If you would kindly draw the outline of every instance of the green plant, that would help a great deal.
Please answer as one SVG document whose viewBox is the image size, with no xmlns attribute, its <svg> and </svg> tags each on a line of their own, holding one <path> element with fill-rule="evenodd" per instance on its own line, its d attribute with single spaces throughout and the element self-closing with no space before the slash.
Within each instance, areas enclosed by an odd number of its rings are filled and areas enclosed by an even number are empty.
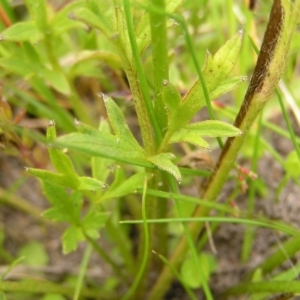
<svg viewBox="0 0 300 300">
<path fill-rule="evenodd" d="M 192 289 L 201 287 L 207 299 L 213 299 L 209 284 L 210 275 L 215 269 L 214 260 L 207 266 L 210 256 L 199 252 L 207 242 L 207 235 L 202 235 L 198 244 L 197 239 L 207 222 L 212 222 L 211 229 L 215 230 L 220 223 L 230 222 L 248 225 L 249 233 L 245 238 L 243 259 L 247 259 L 251 243 L 253 226 L 267 227 L 292 235 L 290 256 L 300 249 L 295 241 L 300 233 L 292 226 L 253 215 L 253 200 L 258 187 L 254 182 L 250 183 L 249 212 L 239 212 L 240 218 L 231 216 L 237 213 L 225 204 L 215 203 L 232 169 L 237 167 L 245 177 L 250 173 L 236 164 L 236 159 L 247 137 L 251 135 L 250 128 L 263 109 L 279 80 L 285 65 L 300 6 L 299 1 L 274 1 L 261 50 L 243 103 L 233 125 L 216 119 L 212 100 L 239 87 L 245 80 L 245 76 L 230 76 L 241 52 L 243 32 L 239 31 L 230 38 L 212 55 L 207 52 L 203 70 L 201 71 L 193 42 L 184 19 L 176 12 L 185 1 L 149 1 L 146 7 L 143 2 L 126 0 L 104 1 L 73 1 L 55 14 L 44 0 L 34 1 L 27 0 L 26 4 L 31 20 L 16 23 L 2 32 L 0 65 L 6 74 L 17 74 L 27 79 L 31 87 L 26 91 L 18 90 L 8 83 L 16 99 L 11 102 L 18 105 L 18 97 L 25 101 L 27 110 L 33 114 L 51 119 L 46 133 L 49 156 L 55 171 L 31 167 L 25 168 L 29 173 L 40 179 L 44 193 L 52 206 L 44 212 L 44 217 L 55 222 L 68 223 L 62 237 L 64 254 L 76 250 L 79 242 L 86 240 L 87 244 L 74 292 L 67 288 L 61 292 L 55 284 L 41 285 L 39 292 L 73 294 L 73 299 L 86 296 L 97 297 L 97 290 L 84 288 L 84 277 L 93 249 L 114 270 L 119 288 L 127 288 L 123 299 L 162 299 L 175 276 L 184 286 L 190 298 L 197 299 Z M 99 127 L 90 107 L 82 103 L 75 81 L 77 76 L 87 75 L 102 80 L 105 74 L 99 74 L 93 62 L 101 60 L 117 72 L 124 70 L 134 102 L 142 143 L 137 140 L 137 135 L 127 124 L 127 120 L 121 108 L 110 96 L 102 94 L 93 95 L 105 105 L 100 111 L 108 117 L 100 121 Z M 209 177 L 199 198 L 181 195 L 178 184 L 182 182 L 182 173 L 186 171 L 191 175 L 192 171 L 179 168 L 174 161 L 176 153 L 172 144 L 187 143 L 209 150 L 210 146 L 205 137 L 216 138 L 222 152 L 213 172 L 206 173 Z M 167 31 L 176 21 L 182 29 L 198 78 L 183 97 L 177 87 L 170 82 Z M 227 294 L 245 293 L 251 284 L 254 293 L 259 292 L 271 293 L 284 291 L 299 292 L 299 286 L 294 282 L 287 288 L 287 279 L 283 277 L 281 285 L 275 282 L 262 288 L 264 282 L 255 284 L 247 282 L 228 290 Z M 297 181 L 298 173 L 293 172 L 290 165 L 299 159 L 297 141 L 290 126 L 289 133 L 295 145 L 296 154 L 291 154 L 284 165 L 287 171 L 286 181 L 291 178 Z M 177 245 L 171 248 L 168 238 L 170 222 L 180 222 L 183 229 Z M 101 232 L 115 240 L 119 261 L 107 253 L 101 245 Z M 63 65 L 60 58 L 74 46 L 72 38 L 79 41 L 80 46 L 72 65 Z M 16 138 L 9 111 L 2 104 L 1 109 L 1 127 L 11 128 L 10 140 Z M 256 172 L 260 144 L 259 132 L 253 137 L 252 170 Z M 13 285 L 2 281 L 0 288 L 6 291 L 33 291 L 30 285 Z M 143 64 L 142 57 L 148 59 L 147 49 L 151 43 L 153 79 L 147 76 L 147 63 Z M 131 241 L 125 224 L 136 226 L 139 240 L 138 246 Z M 191 122 L 197 113 L 206 106 L 210 120 Z M 133 220 L 121 223 L 123 201 L 127 206 Z M 168 198 L 174 200 L 177 216 L 168 217 Z M 64 109 L 56 100 L 56 94 L 65 103 L 69 110 Z M 152 273 L 158 276 L 153 286 L 148 282 Z M 64 132 L 77 131 L 57 137 L 56 128 Z M 120 294 L 110 291 L 107 297 L 118 298 Z M 271 269 L 271 263 L 259 267 L 263 270 Z M 218 212 L 219 216 L 209 217 L 212 209 Z M 13 13 L 5 1 L 7 15 Z M 114 88 L 106 82 L 105 87 L 108 92 Z M 91 177 L 83 172 L 88 165 Z M 71 158 L 69 152 L 82 154 Z M 224 146 L 222 141 L 223 137 L 229 137 Z M 89 28 L 91 33 L 84 32 L 81 28 Z M 160 260 L 150 253 L 153 249 Z M 72 122 L 72 114 L 76 115 L 76 121 Z M 140 203 L 137 195 L 143 195 Z M 260 118 L 259 128 L 264 124 Z"/>
</svg>

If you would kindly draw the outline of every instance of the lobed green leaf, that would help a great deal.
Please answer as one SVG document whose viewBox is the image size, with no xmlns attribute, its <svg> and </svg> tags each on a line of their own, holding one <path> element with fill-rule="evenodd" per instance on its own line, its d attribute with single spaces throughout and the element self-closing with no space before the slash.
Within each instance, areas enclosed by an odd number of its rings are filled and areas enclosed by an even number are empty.
<svg viewBox="0 0 300 300">
<path fill-rule="evenodd" d="M 228 137 L 240 135 L 241 131 L 237 128 L 230 124 L 220 121 L 210 120 L 189 124 L 184 127 L 184 128 L 174 131 L 169 141 L 170 144 L 175 143 L 184 142 L 188 142 L 198 147 L 209 149 L 209 144 L 201 137 Z"/>
<path fill-rule="evenodd" d="M 130 143 L 134 149 L 138 149 L 141 153 L 142 152 L 144 151 L 132 134 L 127 124 L 126 123 L 125 118 L 122 112 L 115 102 L 109 97 L 105 95 L 103 95 L 103 101 L 104 101 L 108 116 L 110 123 L 115 134 L 115 135 L 121 139 L 126 140 L 126 142 Z"/>
<path fill-rule="evenodd" d="M 12 73 L 16 73 L 24 77 L 32 77 L 36 76 L 48 81 L 52 86 L 54 88 L 58 91 L 66 95 L 68 95 L 71 93 L 69 84 L 64 74 L 59 71 L 53 70 L 48 69 L 39 64 L 27 61 L 16 57 L 9 57 L 0 59 L 0 66 Z"/>
<path fill-rule="evenodd" d="M 171 83 L 166 80 L 163 82 L 162 89 L 162 99 L 166 109 L 168 117 L 168 123 L 170 127 L 172 123 L 172 122 L 176 122 L 175 118 L 176 118 L 177 113 L 181 103 L 181 97 L 180 93 Z"/>
<path fill-rule="evenodd" d="M 78 191 L 96 191 L 101 189 L 105 189 L 107 188 L 107 184 L 101 181 L 91 177 L 78 177 L 79 183 L 78 187 L 77 188 Z"/>
<path fill-rule="evenodd" d="M 146 163 L 146 159 L 145 154 L 138 149 L 133 148 L 131 144 L 124 140 L 110 134 L 109 134 L 95 130 L 92 135 L 79 133 L 74 133 L 57 138 L 51 145 L 61 148 L 66 148 L 70 150 L 74 150 L 86 155 L 93 156 L 97 156 L 104 157 L 116 160 L 139 165 Z"/>
<path fill-rule="evenodd" d="M 36 42 L 43 38 L 43 33 L 39 30 L 34 22 L 29 21 L 27 22 L 21 22 L 14 24 L 13 25 L 9 27 L 0 34 L 0 40 L 9 41 L 27 41 Z"/>
<path fill-rule="evenodd" d="M 180 172 L 178 168 L 172 161 L 175 158 L 174 154 L 170 153 L 162 153 L 157 155 L 149 157 L 147 159 L 160 169 L 165 171 L 169 173 L 174 176 L 179 183 L 181 182 L 181 176 Z"/>
<path fill-rule="evenodd" d="M 78 8 L 73 11 L 72 14 L 72 18 L 82 22 L 91 27 L 99 30 L 108 38 L 110 38 L 114 33 L 113 28 L 108 27 L 108 22 L 106 22 L 105 17 L 101 18 L 88 8 L 82 7 L 83 8 Z"/>
<path fill-rule="evenodd" d="M 239 32 L 224 44 L 213 57 L 210 53 L 207 53 L 206 63 L 203 72 L 206 85 L 210 94 L 211 94 L 218 88 L 216 95 L 220 93 L 220 87 L 231 71 L 238 57 L 242 43 L 242 31 Z M 176 114 L 169 125 L 169 131 L 172 132 L 185 126 L 198 111 L 206 105 L 203 89 L 200 80 L 198 80 L 184 97 L 181 103 Z"/>
<path fill-rule="evenodd" d="M 189 124 L 184 128 L 190 131 L 193 131 L 198 134 L 202 137 L 230 137 L 240 135 L 242 134 L 241 130 L 230 124 L 221 121 L 213 120 L 208 120 L 200 122 Z"/>
<path fill-rule="evenodd" d="M 181 128 L 183 129 L 176 130 L 171 137 L 169 141 L 169 144 L 184 142 L 187 142 L 192 144 L 198 147 L 203 148 L 209 149 L 210 148 L 208 143 L 199 135 L 199 132 L 189 130 L 185 128 Z"/>
<path fill-rule="evenodd" d="M 77 248 L 78 242 L 82 241 L 84 240 L 84 236 L 80 227 L 72 226 L 65 231 L 62 238 L 63 246 L 63 253 L 66 254 L 76 250 Z"/>
<path fill-rule="evenodd" d="M 247 77 L 243 76 L 236 76 L 234 77 L 230 77 L 226 78 L 220 82 L 220 83 L 210 94 L 210 99 L 212 100 L 216 99 L 225 94 L 240 86 L 242 84 L 247 80 Z"/>
<path fill-rule="evenodd" d="M 112 185 L 110 189 L 108 189 L 106 193 L 101 197 L 101 201 L 108 199 L 115 198 L 119 198 L 134 192 L 138 189 L 136 188 L 142 188 L 144 183 L 145 177 L 148 174 L 144 173 L 137 173 L 129 178 L 123 182 L 116 185 L 116 184 Z"/>
<path fill-rule="evenodd" d="M 79 181 L 78 178 L 69 176 L 68 174 L 60 174 L 52 172 L 45 170 L 30 168 L 25 169 L 32 175 L 48 183 L 64 187 L 73 189 L 77 189 L 79 185 Z"/>
<path fill-rule="evenodd" d="M 104 226 L 108 219 L 109 215 L 106 213 L 94 211 L 92 212 L 91 212 L 84 217 L 81 223 L 81 225 L 83 229 L 90 237 L 95 239 L 98 238 L 99 238 L 99 229 L 100 229 Z"/>
<path fill-rule="evenodd" d="M 93 178 L 95 178 L 104 182 L 106 182 L 108 177 L 110 173 L 111 172 L 110 167 L 113 163 L 113 161 L 109 159 L 101 157 L 92 157 L 92 172 Z M 99 132 L 110 134 L 110 127 L 108 122 L 104 119 L 102 119 L 100 123 L 99 130 Z"/>
<path fill-rule="evenodd" d="M 57 220 L 67 222 L 73 224 L 78 224 L 80 221 L 80 215 L 82 204 L 83 203 L 81 194 L 77 192 L 73 192 L 71 195 L 66 192 L 65 188 L 43 181 L 42 185 L 44 193 L 47 198 L 53 206 L 53 207 L 48 210 L 44 211 L 44 217 L 45 216 L 55 221 Z"/>
<path fill-rule="evenodd" d="M 35 22 L 38 28 L 44 32 L 47 28 L 48 23 L 46 5 L 46 1 L 44 0 L 25 0 L 25 3 L 30 13 L 31 17 Z"/>
<path fill-rule="evenodd" d="M 81 8 L 84 3 L 83 1 L 75 1 L 77 2 L 72 2 L 68 4 L 58 11 L 53 18 L 50 23 L 51 32 L 54 36 L 58 36 L 69 30 L 74 28 L 83 27 L 84 25 L 74 20 L 70 19 L 69 15 L 70 15 L 71 11 L 77 8 Z"/>
<path fill-rule="evenodd" d="M 57 149 L 49 147 L 48 150 L 52 164 L 59 173 L 64 174 L 69 176 L 76 181 L 77 177 L 78 177 L 73 164 L 70 158 L 64 153 L 59 149 Z M 51 142 L 56 138 L 56 134 L 55 125 L 53 121 L 51 121 L 48 126 L 46 135 L 47 137 L 47 143 Z"/>
<path fill-rule="evenodd" d="M 51 85 L 54 88 L 58 91 L 65 95 L 70 95 L 71 93 L 71 89 L 68 81 L 66 77 L 61 71 L 57 70 L 52 70 L 45 68 L 41 70 L 41 73 L 44 79 L 48 81 Z"/>
</svg>

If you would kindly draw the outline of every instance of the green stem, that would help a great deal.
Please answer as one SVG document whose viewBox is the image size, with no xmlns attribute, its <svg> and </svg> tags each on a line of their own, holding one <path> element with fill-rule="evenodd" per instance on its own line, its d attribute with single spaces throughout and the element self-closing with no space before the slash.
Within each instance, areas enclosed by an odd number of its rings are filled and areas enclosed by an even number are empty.
<svg viewBox="0 0 300 300">
<path fill-rule="evenodd" d="M 196 274 L 195 275 L 200 277 L 203 287 L 206 299 L 209 300 L 213 300 L 213 298 L 210 290 L 208 284 L 207 279 L 205 278 L 203 269 L 199 261 L 199 257 L 194 243 L 195 237 L 191 234 L 187 225 L 184 221 L 182 224 L 184 231 L 184 238 L 186 242 L 186 248 L 185 252 L 187 252 L 189 249 L 192 256 L 194 262 L 197 266 L 198 273 Z M 179 194 L 177 183 L 174 177 L 169 174 L 168 175 L 169 182 L 172 192 L 175 194 Z M 181 204 L 180 202 L 175 200 L 175 202 L 176 208 L 180 218 L 181 218 L 183 214 L 182 213 Z M 154 299 L 160 299 L 161 295 Z M 149 300 L 150 298 L 151 300 L 152 291 L 151 292 Z M 171 269 L 168 268 L 168 271 L 171 272 Z M 183 260 L 185 255 L 184 256 L 180 258 Z M 178 267 L 174 264 L 174 268 Z M 163 270 L 163 271 L 166 270 L 166 266 Z"/>
<path fill-rule="evenodd" d="M 295 134 L 293 129 L 289 118 L 285 107 L 283 101 L 281 94 L 277 88 L 276 90 L 276 94 L 278 98 L 279 103 L 280 103 L 281 110 L 290 134 L 290 137 L 292 141 L 297 154 L 299 161 L 300 159 L 300 151 L 298 143 L 297 143 Z"/>
<path fill-rule="evenodd" d="M 159 253 L 152 251 L 155 254 L 160 258 L 165 265 L 167 265 L 174 274 L 175 276 L 184 288 L 186 292 L 190 298 L 192 300 L 197 300 L 196 296 L 190 288 L 186 283 L 185 281 L 177 270 L 169 262 L 164 256 Z"/>
<path fill-rule="evenodd" d="M 282 264 L 283 262 L 292 257 L 300 250 L 300 238 L 298 237 L 292 237 L 281 245 L 279 249 L 271 255 L 262 263 L 247 275 L 247 279 L 251 280 L 251 278 L 255 271 L 256 270 L 260 269 L 262 271 L 263 275 L 265 275 L 269 273 Z"/>
<path fill-rule="evenodd" d="M 147 111 L 147 119 L 149 115 L 149 117 L 155 133 L 157 145 L 161 142 L 162 138 L 161 130 L 155 115 L 155 113 L 148 88 L 146 77 L 144 71 L 139 54 L 137 43 L 135 36 L 130 9 L 130 4 L 129 0 L 123 0 L 123 3 L 126 21 L 129 38 L 131 46 L 133 59 L 135 66 L 137 78 L 133 78 L 136 76 L 128 76 L 133 80 L 138 80 L 138 85 L 136 88 L 141 90 L 142 98 L 134 99 L 137 101 L 145 101 L 138 106 L 145 106 Z M 148 135 L 143 137 L 146 149 L 149 153 L 154 153 L 155 144 L 151 143 L 153 139 L 152 134 L 148 132 L 144 133 Z M 145 121 L 144 120 L 140 125 L 143 132 L 143 125 Z M 140 115 L 139 118 L 140 122 L 143 116 Z M 138 109 L 136 113 L 139 113 Z"/>
<path fill-rule="evenodd" d="M 254 238 L 255 231 L 253 227 L 251 226 L 247 226 L 246 229 L 243 241 L 242 251 L 241 258 L 243 262 L 246 262 L 249 258 L 252 247 L 252 245 Z M 253 154 L 252 157 L 251 166 L 251 170 L 256 173 L 257 171 L 258 162 L 259 158 L 259 141 L 261 133 L 262 115 L 261 113 L 260 115 L 257 130 L 255 137 Z M 249 189 L 248 206 L 248 211 L 251 215 L 254 211 L 256 188 L 256 182 L 253 180 L 251 180 Z"/>
<path fill-rule="evenodd" d="M 168 225 L 166 224 L 155 224 L 154 228 L 154 232 L 155 242 L 154 244 L 155 248 L 153 247 L 152 249 L 159 249 L 160 254 L 167 256 L 168 254 Z M 155 196 L 155 200 L 156 202 L 155 209 L 156 207 L 154 218 L 164 218 L 168 215 L 169 207 L 169 203 L 165 199 Z M 156 190 L 158 187 L 161 191 L 165 191 L 169 188 L 168 185 L 168 179 L 166 174 L 161 172 L 160 171 L 157 175 L 156 186 Z M 159 264 L 157 270 L 158 268 L 160 272 L 163 264 Z M 156 260 L 160 262 L 162 261 L 160 260 Z"/>
<path fill-rule="evenodd" d="M 131 247 L 129 246 L 131 242 L 125 232 L 120 230 L 118 224 L 117 224 L 112 220 L 113 218 L 108 220 L 106 224 L 106 228 L 113 242 L 116 246 L 116 247 L 119 251 L 124 261 L 124 264 L 126 269 L 127 277 L 129 276 L 131 278 L 135 273 L 135 265 Z M 134 201 L 126 201 L 126 205 L 127 204 Z M 140 218 L 140 215 L 137 217 Z"/>
<path fill-rule="evenodd" d="M 214 113 L 210 99 L 209 92 L 202 72 L 196 56 L 196 53 L 194 49 L 193 43 L 186 24 L 183 18 L 183 17 L 176 15 L 171 15 L 172 19 L 173 18 L 180 23 L 182 27 L 185 34 L 185 37 L 188 48 L 193 60 L 194 65 L 196 69 L 198 77 L 199 77 L 203 91 L 205 98 L 207 109 L 211 120 L 215 120 L 215 116 Z M 221 149 L 222 147 L 223 149 L 223 144 L 222 140 L 218 137 L 217 138 L 218 143 Z"/>
<path fill-rule="evenodd" d="M 80 266 L 80 270 L 79 274 L 77 278 L 74 296 L 73 295 L 73 300 L 78 300 L 80 295 L 80 291 L 82 290 L 83 283 L 85 275 L 92 252 L 92 248 L 93 249 L 91 244 L 87 244 L 85 249 L 83 258 L 82 262 Z"/>
<path fill-rule="evenodd" d="M 284 67 L 292 35 L 295 30 L 297 17 L 298 19 L 300 4 L 299 0 L 293 4 L 288 1 L 274 0 L 268 25 L 266 30 L 259 57 L 242 106 L 235 122 L 235 126 L 242 130 L 243 135 L 238 137 L 229 138 L 225 144 L 214 172 L 210 178 L 203 193 L 202 197 L 208 201 L 215 201 L 227 179 L 229 173 L 236 161 L 238 154 L 253 123 L 265 105 L 279 80 L 281 74 Z M 165 267 L 156 282 L 149 295 L 148 300 L 160 299 L 168 289 L 173 278 L 173 274 L 169 269 Z M 170 262 L 174 267 L 178 267 L 185 255 L 188 249 L 188 242 L 186 237 L 182 237 L 170 258 Z M 189 231 L 192 238 L 195 241 L 204 226 L 204 223 L 191 222 L 189 225 Z M 195 217 L 207 216 L 211 210 L 206 207 L 197 207 L 192 215 Z"/>
<path fill-rule="evenodd" d="M 159 14 L 150 10 L 149 13 L 150 18 L 152 54 L 153 74 L 155 109 L 155 113 L 162 132 L 167 129 L 167 116 L 162 97 L 162 91 L 163 81 L 169 79 L 168 64 L 167 32 L 166 19 L 165 14 Z M 159 249 L 163 255 L 167 255 L 168 251 L 168 228 L 167 224 L 153 224 L 153 245 L 152 249 Z M 168 212 L 168 203 L 160 198 L 154 196 L 151 204 L 155 208 L 153 216 L 155 218 L 165 217 Z M 161 172 L 156 172 L 155 180 L 152 186 L 156 190 L 158 186 L 164 190 L 168 189 L 168 185 L 166 181 L 166 175 Z M 164 12 L 166 8 L 165 1 L 163 0 L 151 0 L 150 3 L 159 9 Z M 160 269 L 163 265 L 160 260 L 153 260 L 154 266 L 153 266 L 156 270 Z M 158 185 L 161 181 L 162 185 Z"/>
<path fill-rule="evenodd" d="M 144 229 L 144 253 L 140 267 L 134 281 L 129 290 L 126 294 L 122 299 L 123 300 L 128 300 L 133 299 L 132 297 L 136 291 L 139 285 L 143 278 L 144 273 L 147 267 L 147 264 L 149 256 L 149 240 L 150 242 L 149 230 L 147 222 L 146 207 L 146 201 L 147 179 L 145 178 L 143 191 L 142 206 L 142 213 Z"/>
<path fill-rule="evenodd" d="M 155 97 L 155 112 L 157 117 L 160 124 L 160 128 L 164 131 L 167 127 L 167 116 L 162 98 L 162 89 L 163 81 L 169 79 L 168 68 L 168 58 L 167 37 L 166 14 L 157 13 L 156 11 L 150 10 L 149 13 L 150 17 L 151 35 L 152 54 L 153 72 L 154 93 Z M 165 0 L 151 0 L 149 4 L 156 6 L 158 10 L 165 12 Z"/>
<path fill-rule="evenodd" d="M 84 235 L 87 241 L 92 245 L 94 249 L 99 255 L 101 257 L 111 266 L 117 275 L 121 278 L 128 284 L 129 284 L 129 280 L 128 279 L 123 273 L 120 269 L 120 268 L 110 257 L 96 242 L 95 240 L 91 238 L 84 232 Z"/>
<path fill-rule="evenodd" d="M 26 293 L 38 294 L 59 293 L 57 294 L 72 296 L 74 292 L 74 287 L 66 286 L 60 284 L 56 284 L 44 281 L 38 280 L 40 281 L 30 281 L 18 282 L 4 281 L 0 281 L 0 290 L 4 292 L 8 292 L 19 293 L 17 292 Z M 115 300 L 120 299 L 120 296 L 113 292 L 104 292 L 98 289 L 89 289 L 83 288 L 80 295 L 84 297 L 96 299 L 111 300 Z"/>
<path fill-rule="evenodd" d="M 270 293 L 274 295 L 276 293 L 300 293 L 300 288 L 299 281 L 280 281 L 270 282 L 264 281 L 266 282 L 254 282 L 242 284 L 239 285 L 229 289 L 222 295 L 220 299 L 226 299 L 226 296 L 238 295 L 249 294 L 253 295 L 257 293 Z"/>
</svg>

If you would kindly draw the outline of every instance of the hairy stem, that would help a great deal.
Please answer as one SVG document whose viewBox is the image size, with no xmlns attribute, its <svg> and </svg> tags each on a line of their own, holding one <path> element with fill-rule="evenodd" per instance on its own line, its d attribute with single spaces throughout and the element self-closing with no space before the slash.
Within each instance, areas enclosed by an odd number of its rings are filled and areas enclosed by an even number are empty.
<svg viewBox="0 0 300 300">
<path fill-rule="evenodd" d="M 167 127 L 167 116 L 162 97 L 162 91 L 163 81 L 169 79 L 168 60 L 167 35 L 166 15 L 158 13 L 150 9 L 149 14 L 150 18 L 151 34 L 152 55 L 153 75 L 155 107 L 155 111 L 162 133 Z M 153 229 L 153 233 L 154 237 L 153 242 L 154 249 L 159 249 L 161 255 L 167 256 L 168 251 L 167 224 L 154 224 Z M 152 198 L 152 204 L 155 208 L 153 218 L 164 218 L 168 212 L 168 202 L 156 196 Z M 157 189 L 161 182 L 160 188 L 164 190 L 168 188 L 166 175 L 160 172 L 157 172 L 154 189 Z M 163 12 L 165 11 L 165 0 L 151 0 L 150 3 L 155 6 Z M 153 265 L 156 270 L 160 270 L 163 264 L 161 260 L 156 259 L 156 257 L 152 255 L 154 265 Z"/>
</svg>

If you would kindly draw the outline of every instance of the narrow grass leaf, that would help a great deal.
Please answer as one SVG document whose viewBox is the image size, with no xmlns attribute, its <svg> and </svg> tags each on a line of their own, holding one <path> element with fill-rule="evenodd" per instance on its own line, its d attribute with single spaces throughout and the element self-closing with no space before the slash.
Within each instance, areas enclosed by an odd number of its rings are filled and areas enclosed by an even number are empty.
<svg viewBox="0 0 300 300">
<path fill-rule="evenodd" d="M 282 281 L 270 282 L 266 281 L 246 283 L 240 284 L 228 289 L 223 295 L 224 299 L 228 296 L 235 296 L 239 295 L 248 294 L 248 296 L 250 291 L 252 296 L 253 295 L 261 293 L 266 293 L 264 292 L 271 293 L 273 295 L 277 293 L 295 293 L 299 294 L 300 292 L 300 285 L 298 280 L 294 280 L 296 281 Z"/>
<path fill-rule="evenodd" d="M 250 224 L 255 226 L 259 226 L 281 231 L 290 235 L 298 237 L 300 236 L 299 230 L 287 224 L 281 222 L 277 222 L 264 219 L 249 219 L 243 218 L 221 217 L 194 217 L 192 218 L 182 218 L 152 219 L 148 219 L 147 222 L 152 223 L 157 223 L 180 222 L 212 222 L 229 223 Z M 141 220 L 133 220 L 131 221 L 122 221 L 121 223 L 127 224 L 131 223 L 134 224 L 138 224 L 142 222 Z"/>
</svg>

